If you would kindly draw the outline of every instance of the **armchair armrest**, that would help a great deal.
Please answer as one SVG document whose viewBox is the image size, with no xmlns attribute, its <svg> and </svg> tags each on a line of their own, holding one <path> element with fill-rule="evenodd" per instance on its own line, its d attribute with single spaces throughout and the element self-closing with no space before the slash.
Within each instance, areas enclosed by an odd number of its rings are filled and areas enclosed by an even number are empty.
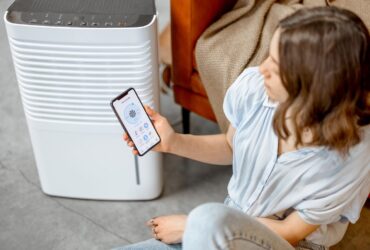
<svg viewBox="0 0 370 250">
<path fill-rule="evenodd" d="M 171 0 L 171 30 L 172 52 L 172 79 L 174 84 L 186 87 L 189 84 L 191 75 L 193 70 L 193 58 L 194 54 L 193 52 L 196 42 L 199 37 L 208 26 L 222 15 L 232 8 L 236 1 L 234 0 Z"/>
</svg>

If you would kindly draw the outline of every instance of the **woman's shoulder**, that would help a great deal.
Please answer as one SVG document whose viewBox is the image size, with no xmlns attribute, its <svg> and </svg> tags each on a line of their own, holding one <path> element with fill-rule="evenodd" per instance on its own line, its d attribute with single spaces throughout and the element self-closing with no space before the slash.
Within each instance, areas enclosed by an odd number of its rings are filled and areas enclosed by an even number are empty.
<svg viewBox="0 0 370 250">
<path fill-rule="evenodd" d="M 266 94 L 265 93 L 262 74 L 259 71 L 258 67 L 251 67 L 245 69 L 238 77 L 234 82 L 229 88 L 226 93 L 224 100 L 223 108 L 225 115 L 232 125 L 236 128 L 243 117 L 247 116 L 250 110 L 254 110 L 254 108 L 258 106 L 264 102 Z"/>
<path fill-rule="evenodd" d="M 239 90 L 246 89 L 252 93 L 260 90 L 263 89 L 263 76 L 260 72 L 258 67 L 248 67 L 240 74 L 236 80 L 232 85 L 236 86 L 241 89 Z"/>
<path fill-rule="evenodd" d="M 264 83 L 264 79 L 258 68 L 259 67 L 249 67 L 244 70 L 238 77 L 230 87 L 228 91 L 230 95 L 234 98 L 245 100 L 249 100 L 249 104 L 253 103 L 260 100 L 263 101 L 266 96 L 263 81 Z"/>
</svg>

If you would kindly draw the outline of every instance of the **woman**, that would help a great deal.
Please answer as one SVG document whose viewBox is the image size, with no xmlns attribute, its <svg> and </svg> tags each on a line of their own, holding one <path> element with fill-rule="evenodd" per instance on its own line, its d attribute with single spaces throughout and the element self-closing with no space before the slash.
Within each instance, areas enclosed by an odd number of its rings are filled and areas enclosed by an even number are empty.
<svg viewBox="0 0 370 250">
<path fill-rule="evenodd" d="M 339 242 L 345 233 L 348 222 L 355 223 L 370 190 L 370 114 L 370 40 L 368 31 L 360 19 L 351 12 L 333 7 L 319 7 L 310 9 L 302 9 L 281 21 L 272 39 L 268 58 L 257 68 L 247 68 L 228 89 L 224 102 L 224 113 L 231 123 L 226 134 L 203 136 L 184 135 L 175 133 L 165 118 L 148 107 L 146 108 L 163 141 L 154 150 L 174 154 L 211 164 L 233 164 L 233 175 L 228 186 L 228 196 L 223 204 L 206 204 L 194 209 L 189 215 L 176 215 L 154 218 L 148 222 L 155 239 L 129 246 L 123 249 L 292 249 L 325 249 Z M 124 135 L 129 146 L 134 147 L 133 143 Z"/>
</svg>

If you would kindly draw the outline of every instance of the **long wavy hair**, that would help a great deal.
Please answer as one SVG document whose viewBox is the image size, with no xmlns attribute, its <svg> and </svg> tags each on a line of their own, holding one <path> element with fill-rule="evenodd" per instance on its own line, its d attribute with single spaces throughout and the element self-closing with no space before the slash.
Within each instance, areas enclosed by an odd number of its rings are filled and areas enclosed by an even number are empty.
<svg viewBox="0 0 370 250">
<path fill-rule="evenodd" d="M 287 119 L 291 119 L 294 127 L 293 132 L 297 138 L 295 146 L 302 145 L 302 134 L 305 129 L 310 129 L 313 137 L 311 145 L 326 146 L 343 154 L 348 153 L 349 149 L 361 141 L 361 127 L 370 123 L 370 107 L 369 103 L 370 91 L 370 39 L 368 30 L 360 18 L 350 11 L 333 7 L 317 7 L 308 9 L 301 9 L 280 22 L 278 27 L 281 31 L 279 43 L 279 65 L 282 82 L 289 95 L 288 99 L 279 105 L 275 114 L 273 124 L 275 131 L 280 138 L 287 139 L 291 134 L 286 126 Z M 289 117 L 286 116 L 289 108 Z"/>
</svg>

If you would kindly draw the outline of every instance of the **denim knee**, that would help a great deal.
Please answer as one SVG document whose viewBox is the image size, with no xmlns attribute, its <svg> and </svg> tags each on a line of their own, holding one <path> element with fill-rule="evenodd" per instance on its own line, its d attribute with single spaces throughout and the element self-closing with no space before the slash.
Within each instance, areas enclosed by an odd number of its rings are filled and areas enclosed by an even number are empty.
<svg viewBox="0 0 370 250">
<path fill-rule="evenodd" d="M 238 210 L 228 207 L 223 204 L 213 203 L 209 203 L 197 207 L 189 214 L 183 238 L 183 250 L 214 249 L 252 249 L 254 250 L 271 249 L 273 245 L 275 249 L 292 249 L 289 243 L 280 238 L 259 222 L 254 218 L 245 214 Z"/>
<path fill-rule="evenodd" d="M 223 204 L 219 203 L 207 203 L 199 206 L 192 210 L 188 216 L 186 230 L 190 232 L 195 233 L 199 232 L 203 235 L 206 233 L 212 234 L 219 229 L 224 227 L 227 223 L 228 218 L 230 212 L 228 207 Z"/>
<path fill-rule="evenodd" d="M 192 210 L 189 215 L 187 221 L 185 231 L 183 237 L 183 249 L 187 250 L 204 249 L 222 249 L 228 244 L 228 240 L 232 235 L 233 232 L 228 228 L 230 211 L 233 211 L 223 204 L 217 203 L 208 203 L 199 206 Z"/>
</svg>

